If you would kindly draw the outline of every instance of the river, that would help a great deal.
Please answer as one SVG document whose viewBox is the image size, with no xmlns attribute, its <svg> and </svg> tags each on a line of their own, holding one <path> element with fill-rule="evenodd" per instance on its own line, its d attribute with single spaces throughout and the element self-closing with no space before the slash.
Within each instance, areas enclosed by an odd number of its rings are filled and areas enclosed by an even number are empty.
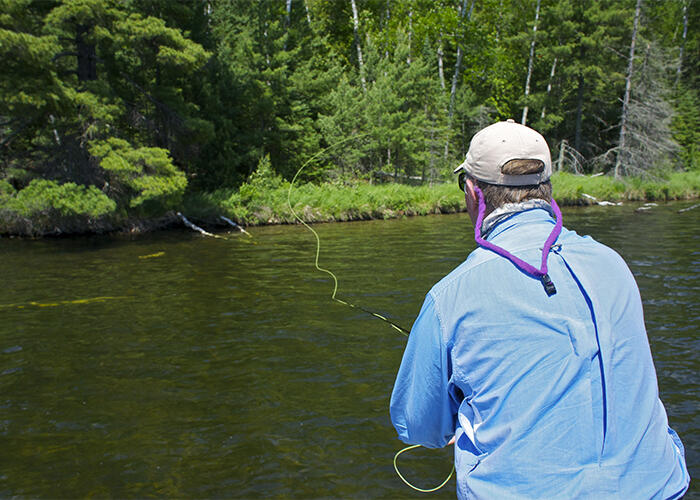
<svg viewBox="0 0 700 500">
<path fill-rule="evenodd" d="M 405 486 L 393 472 L 393 455 L 401 447 L 388 418 L 388 399 L 406 340 L 392 328 L 360 311 L 329 301 L 333 283 L 313 267 L 315 239 L 303 226 L 272 226 L 251 229 L 252 239 L 238 233 L 219 240 L 182 230 L 139 236 L 104 236 L 36 240 L 0 239 L 2 278 L 0 299 L 0 497 L 268 497 L 401 498 L 424 497 Z M 700 209 L 677 213 L 691 203 L 673 203 L 638 212 L 636 206 L 564 208 L 564 225 L 614 247 L 627 261 L 639 283 L 662 397 L 671 423 L 684 441 L 691 475 L 700 477 L 700 344 L 699 335 Z M 474 245 L 466 214 L 316 225 L 321 238 L 321 264 L 339 276 L 338 296 L 380 312 L 408 329 L 431 285 L 461 262 Z M 450 451 L 423 450 L 401 459 L 405 474 L 420 487 L 438 485 L 450 471 Z M 455 498 L 453 480 L 434 497 Z M 688 498 L 700 498 L 699 489 L 692 486 Z"/>
</svg>

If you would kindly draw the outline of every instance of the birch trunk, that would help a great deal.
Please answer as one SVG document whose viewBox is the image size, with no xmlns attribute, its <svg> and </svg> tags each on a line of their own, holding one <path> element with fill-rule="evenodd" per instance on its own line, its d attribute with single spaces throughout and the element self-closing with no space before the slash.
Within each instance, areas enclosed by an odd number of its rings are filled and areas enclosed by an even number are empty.
<svg viewBox="0 0 700 500">
<path fill-rule="evenodd" d="M 409 10 L 408 17 L 409 21 L 408 38 L 408 49 L 407 64 L 411 65 L 411 60 L 412 38 L 412 10 Z"/>
<path fill-rule="evenodd" d="M 440 33 L 438 44 L 437 54 L 438 58 L 438 67 L 440 83 L 443 90 L 446 88 L 445 83 L 444 71 L 443 58 L 443 48 L 442 33 Z"/>
<path fill-rule="evenodd" d="M 577 108 L 575 122 L 575 130 L 574 147 L 577 151 L 581 151 L 582 133 L 582 124 L 583 108 L 585 88 L 585 78 L 583 73 L 579 74 L 577 93 Z"/>
<path fill-rule="evenodd" d="M 685 45 L 687 36 L 688 20 L 687 9 L 687 1 L 684 1 L 683 6 L 683 28 L 682 39 L 681 44 L 679 50 L 679 57 L 677 69 L 676 74 L 676 79 L 675 83 L 677 86 L 680 81 L 681 76 L 682 72 L 682 67 L 684 52 Z"/>
<path fill-rule="evenodd" d="M 463 56 L 463 52 L 461 46 L 458 41 L 457 48 L 457 56 L 455 66 L 455 70 L 452 81 L 450 100 L 450 105 L 448 115 L 448 120 L 451 121 L 454 111 L 454 104 L 458 80 L 460 75 Z M 465 15 L 466 11 L 467 0 L 463 0 L 460 16 L 463 19 Z M 468 15 L 467 16 L 467 21 L 471 20 L 471 16 L 474 6 L 475 0 L 472 0 Z"/>
<path fill-rule="evenodd" d="M 615 166 L 614 171 L 614 176 L 616 179 L 620 177 L 620 172 L 622 164 L 622 155 L 624 154 L 625 142 L 626 126 L 631 90 L 631 83 L 633 72 L 634 55 L 637 35 L 639 18 L 641 9 L 642 0 L 637 0 L 636 4 L 632 35 L 630 47 L 628 66 L 621 118 L 621 123 L 619 140 Z"/>
<path fill-rule="evenodd" d="M 556 56 L 553 61 L 546 93 L 547 98 L 548 98 L 551 92 L 553 78 L 554 78 L 557 61 L 557 60 Z M 545 118 L 546 109 L 546 105 L 544 105 L 542 109 L 541 115 L 540 118 L 543 119 Z"/>
<path fill-rule="evenodd" d="M 457 86 L 458 81 L 461 70 L 461 65 L 463 56 L 463 52 L 460 44 L 458 40 L 457 45 L 457 56 L 455 66 L 455 70 L 452 81 L 448 114 L 448 129 L 451 129 Z M 463 0 L 462 6 L 460 12 L 460 16 L 462 19 L 465 17 L 467 0 Z M 474 6 L 475 0 L 472 0 L 467 17 L 467 21 L 470 21 Z M 447 159 L 449 152 L 449 137 L 445 143 L 444 158 Z"/>
<path fill-rule="evenodd" d="M 527 100 L 530 90 L 530 84 L 533 67 L 537 28 L 539 16 L 541 0 L 537 0 L 535 20 L 533 28 L 533 35 L 530 47 L 528 66 L 524 95 Z M 529 108 L 526 103 L 523 109 L 521 124 L 525 125 L 527 120 L 527 116 Z"/>
<path fill-rule="evenodd" d="M 499 17 L 497 23 L 497 30 L 495 38 L 495 41 L 498 43 L 500 40 L 501 29 L 503 13 L 503 0 L 500 0 L 498 12 L 499 12 Z"/>
<path fill-rule="evenodd" d="M 360 77 L 362 88 L 366 93 L 366 82 L 364 70 L 364 65 L 361 47 L 360 43 L 359 30 L 359 19 L 358 12 L 355 0 L 350 0 L 353 14 L 354 33 L 354 37 L 358 56 L 358 61 Z"/>
<path fill-rule="evenodd" d="M 306 0 L 304 0 L 304 4 L 307 21 L 309 26 L 311 26 L 311 19 L 309 10 L 308 5 Z"/>
<path fill-rule="evenodd" d="M 285 26 L 287 37 L 289 36 L 289 28 L 291 20 L 291 14 L 292 0 L 286 0 L 286 9 Z M 287 40 L 286 38 L 283 46 L 283 50 L 287 51 L 287 43 L 288 39 Z"/>
</svg>

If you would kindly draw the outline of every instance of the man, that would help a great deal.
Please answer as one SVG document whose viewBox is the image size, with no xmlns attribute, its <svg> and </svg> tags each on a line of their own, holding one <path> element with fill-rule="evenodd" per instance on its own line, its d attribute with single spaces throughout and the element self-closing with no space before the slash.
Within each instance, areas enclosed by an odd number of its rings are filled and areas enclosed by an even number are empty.
<svg viewBox="0 0 700 500">
<path fill-rule="evenodd" d="M 641 300 L 633 276 L 618 254 L 589 237 L 582 237 L 561 227 L 561 214 L 551 196 L 551 156 L 545 139 L 538 132 L 510 120 L 486 127 L 473 137 L 465 162 L 456 168 L 479 246 L 463 263 L 430 290 L 411 332 L 391 398 L 391 418 L 400 438 L 407 443 L 443 448 L 454 437 L 458 497 L 463 498 L 619 499 L 680 498 L 690 484 L 681 441 L 668 425 L 665 410 L 658 397 L 656 376 L 645 330 Z"/>
</svg>

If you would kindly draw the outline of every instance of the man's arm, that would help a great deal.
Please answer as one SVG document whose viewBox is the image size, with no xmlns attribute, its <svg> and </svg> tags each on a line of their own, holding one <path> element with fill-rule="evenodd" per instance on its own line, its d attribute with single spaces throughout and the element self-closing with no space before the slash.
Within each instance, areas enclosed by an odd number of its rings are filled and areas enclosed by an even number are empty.
<svg viewBox="0 0 700 500">
<path fill-rule="evenodd" d="M 454 434 L 457 408 L 448 391 L 448 383 L 451 375 L 447 349 L 444 342 L 440 323 L 432 296 L 428 294 L 419 315 L 412 328 L 393 390 L 390 407 L 391 418 L 401 440 L 410 444 L 420 444 L 427 447 L 436 448 L 445 446 Z"/>
</svg>

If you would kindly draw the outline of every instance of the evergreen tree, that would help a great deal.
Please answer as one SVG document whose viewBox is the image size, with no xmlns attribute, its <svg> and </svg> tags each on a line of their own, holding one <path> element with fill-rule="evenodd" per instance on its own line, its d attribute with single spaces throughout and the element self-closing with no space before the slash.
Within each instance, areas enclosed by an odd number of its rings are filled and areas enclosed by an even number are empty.
<svg viewBox="0 0 700 500">
<path fill-rule="evenodd" d="M 185 38 L 180 30 L 168 27 L 162 19 L 142 15 L 134 5 L 110 0 L 65 0 L 54 2 L 27 2 L 23 0 L 4 0 L 5 13 L 0 19 L 0 51 L 11 69 L 0 77 L 2 92 L 1 116 L 6 124 L 2 130 L 3 163 L 0 175 L 21 189 L 34 178 L 45 178 L 57 183 L 74 182 L 87 186 L 93 185 L 118 202 L 122 208 L 157 212 L 173 206 L 184 191 L 186 180 L 182 170 L 195 155 L 190 146 L 211 131 L 207 121 L 199 117 L 197 106 L 187 100 L 189 80 L 209 57 L 201 46 Z"/>
<path fill-rule="evenodd" d="M 234 187 L 245 181 L 264 158 L 276 174 L 289 179 L 315 153 L 330 146 L 328 153 L 303 173 L 307 181 L 352 176 L 372 179 L 381 170 L 397 181 L 411 176 L 430 180 L 450 173 L 449 165 L 461 160 L 475 131 L 497 119 L 519 118 L 527 107 L 529 123 L 546 134 L 554 149 L 564 140 L 588 159 L 587 169 L 607 169 L 620 140 L 620 100 L 624 98 L 636 0 L 256 0 L 43 0 L 0 0 L 0 51 L 4 64 L 0 82 L 0 177 L 3 200 L 60 191 L 61 185 L 73 197 L 85 196 L 97 203 L 96 192 L 113 201 L 119 213 L 156 213 L 175 206 L 187 185 L 196 190 Z M 698 168 L 700 43 L 697 0 L 645 0 L 639 22 L 640 45 L 632 63 L 641 71 L 630 80 L 625 166 L 630 173 L 672 163 L 676 140 L 683 168 Z M 22 196 L 21 191 L 40 179 L 54 184 L 35 187 Z M 536 47 L 532 45 L 535 20 L 537 24 Z"/>
<path fill-rule="evenodd" d="M 328 94 L 340 73 L 324 37 L 311 30 L 300 6 L 290 12 L 290 25 L 286 26 L 286 12 L 282 3 L 270 0 L 252 3 L 238 0 L 222 0 L 215 5 L 214 32 L 218 45 L 218 62 L 225 87 L 220 89 L 223 97 L 221 113 L 226 117 L 226 139 L 222 145 L 230 151 L 226 175 L 213 174 L 214 178 L 232 181 L 249 176 L 261 157 L 269 154 L 274 170 L 290 179 L 304 160 L 311 156 L 322 145 L 320 133 L 316 129 L 317 116 L 327 107 Z"/>
</svg>

